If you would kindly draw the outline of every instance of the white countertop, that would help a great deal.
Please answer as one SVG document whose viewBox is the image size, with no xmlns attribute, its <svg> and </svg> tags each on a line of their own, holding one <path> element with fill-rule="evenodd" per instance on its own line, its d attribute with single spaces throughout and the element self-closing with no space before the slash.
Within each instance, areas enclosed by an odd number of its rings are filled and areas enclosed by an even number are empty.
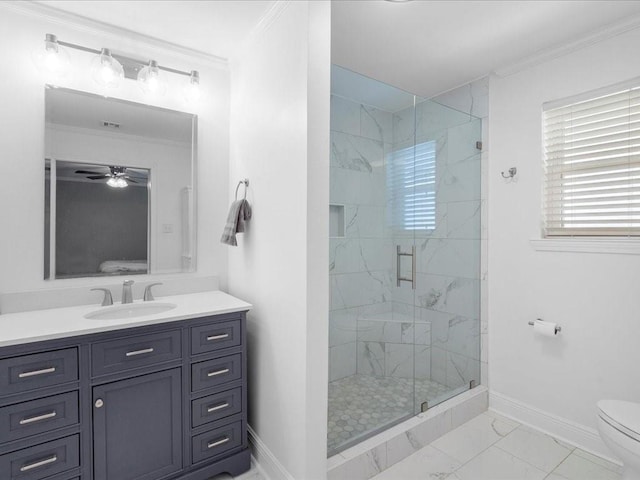
<svg viewBox="0 0 640 480">
<path fill-rule="evenodd" d="M 133 318 L 102 320 L 84 318 L 85 314 L 104 308 L 97 304 L 43 310 L 30 311 L 0 315 L 0 347 L 116 330 L 127 328 L 164 323 L 203 316 L 236 312 L 249 310 L 252 305 L 220 291 L 211 291 L 200 293 L 157 297 L 155 303 L 175 303 L 176 308 L 157 314 L 140 316 Z M 143 300 L 136 300 L 134 304 L 143 303 Z M 145 302 L 151 305 L 155 302 Z"/>
</svg>

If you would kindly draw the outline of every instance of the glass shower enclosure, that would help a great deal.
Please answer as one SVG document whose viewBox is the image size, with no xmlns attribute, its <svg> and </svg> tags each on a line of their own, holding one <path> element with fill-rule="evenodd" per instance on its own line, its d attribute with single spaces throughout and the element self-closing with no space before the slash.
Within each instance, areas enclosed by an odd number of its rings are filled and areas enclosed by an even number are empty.
<svg viewBox="0 0 640 480">
<path fill-rule="evenodd" d="M 427 100 L 334 65 L 332 69 L 330 197 L 330 287 L 328 453 L 334 454 L 476 385 L 480 379 L 480 160 L 481 120 L 433 101 Z"/>
</svg>

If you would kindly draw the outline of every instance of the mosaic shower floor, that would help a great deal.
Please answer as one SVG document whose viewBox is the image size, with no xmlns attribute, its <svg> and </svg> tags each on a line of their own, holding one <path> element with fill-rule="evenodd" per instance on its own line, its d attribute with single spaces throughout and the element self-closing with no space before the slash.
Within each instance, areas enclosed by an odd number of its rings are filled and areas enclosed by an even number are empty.
<svg viewBox="0 0 640 480">
<path fill-rule="evenodd" d="M 329 383 L 328 416 L 328 450 L 330 455 L 338 450 L 340 446 L 373 430 L 414 413 L 414 379 L 372 376 L 356 374 Z M 438 383 L 425 379 L 415 379 L 416 407 L 419 411 L 419 404 L 425 401 L 432 401 L 447 394 L 451 389 Z"/>
</svg>

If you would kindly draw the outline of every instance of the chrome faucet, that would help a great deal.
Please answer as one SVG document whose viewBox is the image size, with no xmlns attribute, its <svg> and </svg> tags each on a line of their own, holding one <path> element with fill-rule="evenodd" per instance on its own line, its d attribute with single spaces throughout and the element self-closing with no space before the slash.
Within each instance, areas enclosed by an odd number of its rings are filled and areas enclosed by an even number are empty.
<svg viewBox="0 0 640 480">
<path fill-rule="evenodd" d="M 94 288 L 90 290 L 93 291 L 102 291 L 104 292 L 104 296 L 103 301 L 100 306 L 109 306 L 113 304 L 112 295 L 110 290 L 106 288 Z"/>
<path fill-rule="evenodd" d="M 162 285 L 161 281 L 156 283 L 154 283 L 147 285 L 144 291 L 144 295 L 143 297 L 144 301 L 151 301 L 155 300 L 151 290 L 152 287 L 158 285 Z"/>
<path fill-rule="evenodd" d="M 122 300 L 122 304 L 134 303 L 133 302 L 132 289 L 131 287 L 134 282 L 133 280 L 128 280 L 123 282 Z"/>
</svg>

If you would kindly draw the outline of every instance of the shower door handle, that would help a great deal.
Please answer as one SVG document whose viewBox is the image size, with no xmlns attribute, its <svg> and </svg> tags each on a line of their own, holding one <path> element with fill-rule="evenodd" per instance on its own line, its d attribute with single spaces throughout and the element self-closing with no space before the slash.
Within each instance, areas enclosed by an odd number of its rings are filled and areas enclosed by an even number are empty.
<svg viewBox="0 0 640 480">
<path fill-rule="evenodd" d="M 411 249 L 411 253 L 402 253 L 400 245 L 397 245 L 397 266 L 396 270 L 397 276 L 397 287 L 400 287 L 402 281 L 411 282 L 412 288 L 414 291 L 416 288 L 416 248 L 414 244 Z M 410 256 L 412 265 L 411 278 L 402 277 L 401 272 L 401 256 Z"/>
</svg>

